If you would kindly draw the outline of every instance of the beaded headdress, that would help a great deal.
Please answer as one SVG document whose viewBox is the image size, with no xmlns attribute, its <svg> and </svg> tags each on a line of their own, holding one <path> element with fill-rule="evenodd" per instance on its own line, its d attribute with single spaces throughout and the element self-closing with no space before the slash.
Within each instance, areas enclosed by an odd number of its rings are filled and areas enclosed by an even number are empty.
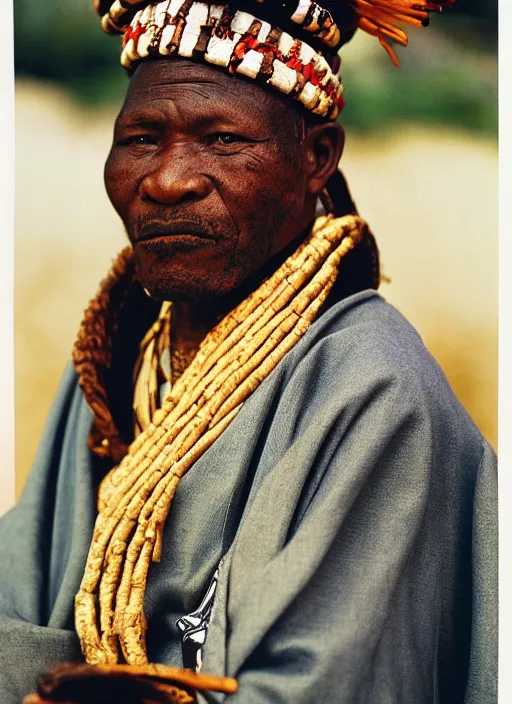
<svg viewBox="0 0 512 704">
<path fill-rule="evenodd" d="M 311 0 L 231 0 L 227 3 L 186 0 L 94 0 L 94 6 L 101 18 L 102 28 L 108 33 L 122 35 L 121 64 L 129 70 L 146 57 L 163 57 L 175 55 L 212 64 L 235 74 L 255 79 L 299 101 L 306 109 L 319 116 L 334 119 L 344 106 L 338 51 L 359 28 L 377 37 L 395 65 L 400 65 L 389 40 L 406 47 L 408 35 L 396 25 L 402 23 L 418 26 L 427 26 L 430 12 L 439 12 L 456 0 L 438 0 L 434 3 L 416 0 L 330 0 L 321 6 Z"/>
</svg>

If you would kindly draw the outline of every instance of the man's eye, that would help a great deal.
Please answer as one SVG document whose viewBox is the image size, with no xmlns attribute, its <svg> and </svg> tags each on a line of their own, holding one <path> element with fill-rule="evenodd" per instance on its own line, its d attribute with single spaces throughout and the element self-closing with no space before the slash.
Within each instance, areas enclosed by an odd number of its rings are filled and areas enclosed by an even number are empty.
<svg viewBox="0 0 512 704">
<path fill-rule="evenodd" d="M 231 145 L 235 143 L 244 141 L 243 138 L 239 135 L 232 133 L 225 132 L 212 135 L 211 139 L 212 143 L 216 144 L 227 145 Z"/>
<path fill-rule="evenodd" d="M 218 135 L 218 141 L 223 144 L 231 144 L 235 142 L 236 140 L 236 136 L 230 133 L 224 133 Z"/>
<path fill-rule="evenodd" d="M 132 145 L 139 146 L 148 145 L 152 145 L 156 144 L 156 140 L 152 136 L 140 134 L 127 137 L 119 140 L 118 144 L 123 145 Z"/>
</svg>

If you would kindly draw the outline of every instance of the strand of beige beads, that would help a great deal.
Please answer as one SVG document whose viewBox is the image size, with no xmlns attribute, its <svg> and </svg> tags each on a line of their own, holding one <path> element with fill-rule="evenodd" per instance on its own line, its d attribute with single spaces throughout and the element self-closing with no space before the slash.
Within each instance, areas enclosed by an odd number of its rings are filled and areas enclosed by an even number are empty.
<svg viewBox="0 0 512 704">
<path fill-rule="evenodd" d="M 244 401 L 270 373 L 284 356 L 298 341 L 315 318 L 334 283 L 341 258 L 365 237 L 367 224 L 354 214 L 338 218 L 329 215 L 318 218 L 309 237 L 283 265 L 252 294 L 222 320 L 205 338 L 191 364 L 173 387 L 162 408 L 155 412 L 152 422 L 134 441 L 120 464 L 107 475 L 100 488 L 98 502 L 99 511 L 80 589 L 75 599 L 75 623 L 86 661 L 91 664 L 116 664 L 121 654 L 129 665 L 147 664 L 143 600 L 150 562 L 160 560 L 163 527 L 181 477 L 212 444 L 233 420 Z"/>
</svg>

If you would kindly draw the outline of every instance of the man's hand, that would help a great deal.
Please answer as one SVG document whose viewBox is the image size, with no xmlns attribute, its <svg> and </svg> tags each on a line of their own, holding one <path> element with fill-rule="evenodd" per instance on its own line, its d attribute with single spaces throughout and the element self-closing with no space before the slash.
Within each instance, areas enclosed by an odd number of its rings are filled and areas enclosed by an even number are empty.
<svg viewBox="0 0 512 704">
<path fill-rule="evenodd" d="M 38 694 L 33 693 L 26 696 L 23 701 L 23 704 L 75 704 L 72 702 L 57 702 L 46 699 L 44 700 L 40 698 Z"/>
<path fill-rule="evenodd" d="M 93 666 L 85 664 L 61 664 L 41 676 L 37 683 L 37 692 L 26 697 L 23 704 L 113 704 L 118 702 L 124 704 L 193 704 L 196 700 L 196 692 L 208 690 L 224 692 L 228 694 L 236 692 L 237 684 L 234 679 L 197 674 L 194 671 L 160 665 L 148 665 L 141 667 L 125 665 L 103 666 Z"/>
</svg>

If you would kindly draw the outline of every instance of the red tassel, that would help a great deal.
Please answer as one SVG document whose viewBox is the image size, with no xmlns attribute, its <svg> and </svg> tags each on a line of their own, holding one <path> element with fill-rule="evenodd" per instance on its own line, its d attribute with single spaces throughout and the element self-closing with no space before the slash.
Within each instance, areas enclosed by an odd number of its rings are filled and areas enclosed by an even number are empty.
<svg viewBox="0 0 512 704">
<path fill-rule="evenodd" d="M 453 4 L 456 0 L 437 0 L 437 2 L 420 2 L 413 0 L 349 0 L 359 16 L 358 27 L 364 31 L 377 37 L 395 65 L 400 66 L 397 56 L 388 42 L 388 38 L 404 46 L 407 46 L 407 37 L 404 32 L 397 27 L 396 23 L 403 23 L 415 26 L 427 26 L 429 21 L 429 12 L 436 12 L 441 13 L 445 7 Z"/>
</svg>

